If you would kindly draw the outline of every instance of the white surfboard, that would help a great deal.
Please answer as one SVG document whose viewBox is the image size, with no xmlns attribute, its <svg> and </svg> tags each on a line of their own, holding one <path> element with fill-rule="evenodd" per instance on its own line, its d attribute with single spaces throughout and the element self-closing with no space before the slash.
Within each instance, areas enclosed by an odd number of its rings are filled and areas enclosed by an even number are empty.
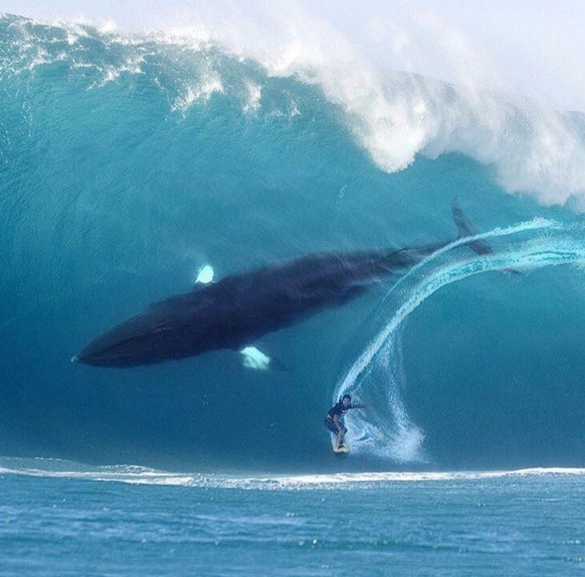
<svg viewBox="0 0 585 577">
<path fill-rule="evenodd" d="M 334 444 L 332 448 L 334 453 L 339 454 L 346 454 L 350 452 L 350 447 L 345 443 L 344 443 L 338 448 L 336 448 Z"/>
</svg>

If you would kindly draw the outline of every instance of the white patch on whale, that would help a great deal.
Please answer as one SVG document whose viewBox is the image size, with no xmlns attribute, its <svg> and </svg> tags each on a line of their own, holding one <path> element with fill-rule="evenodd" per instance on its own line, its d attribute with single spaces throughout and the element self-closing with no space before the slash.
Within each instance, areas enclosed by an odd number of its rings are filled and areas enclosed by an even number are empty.
<svg viewBox="0 0 585 577">
<path fill-rule="evenodd" d="M 243 358 L 243 367 L 255 370 L 268 370 L 271 360 L 271 359 L 257 348 L 252 346 L 249 346 L 239 351 Z"/>
<path fill-rule="evenodd" d="M 213 282 L 214 274 L 214 269 L 209 265 L 204 265 L 198 272 L 195 282 L 195 284 L 208 284 Z"/>
</svg>

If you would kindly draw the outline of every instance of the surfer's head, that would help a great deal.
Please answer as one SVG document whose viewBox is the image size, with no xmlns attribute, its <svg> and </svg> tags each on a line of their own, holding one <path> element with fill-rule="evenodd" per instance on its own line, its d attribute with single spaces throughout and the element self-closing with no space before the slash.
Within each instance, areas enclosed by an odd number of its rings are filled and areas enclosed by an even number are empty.
<svg viewBox="0 0 585 577">
<path fill-rule="evenodd" d="M 347 407 L 351 404 L 351 396 L 348 394 L 346 394 L 342 396 L 342 399 L 341 399 L 344 406 Z"/>
</svg>

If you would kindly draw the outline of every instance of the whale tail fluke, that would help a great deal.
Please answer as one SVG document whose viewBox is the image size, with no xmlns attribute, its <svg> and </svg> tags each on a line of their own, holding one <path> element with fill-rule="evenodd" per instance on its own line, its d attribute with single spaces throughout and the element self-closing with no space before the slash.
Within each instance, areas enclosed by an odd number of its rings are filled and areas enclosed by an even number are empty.
<svg viewBox="0 0 585 577">
<path fill-rule="evenodd" d="M 452 212 L 454 220 L 459 232 L 459 239 L 464 239 L 468 237 L 477 237 L 480 233 L 474 226 L 463 211 L 456 196 L 452 201 Z M 489 243 L 484 239 L 480 238 L 464 243 L 479 255 L 486 255 L 493 254 L 493 249 Z M 507 268 L 502 270 L 503 273 L 518 276 L 525 276 L 525 272 L 512 268 Z"/>
<path fill-rule="evenodd" d="M 468 237 L 474 237 L 480 234 L 478 230 L 474 226 L 463 211 L 458 201 L 458 197 L 454 197 L 451 205 L 453 218 L 458 230 L 460 239 L 464 239 Z M 478 239 L 467 242 L 467 245 L 475 252 L 480 255 L 492 254 L 493 250 L 490 244 L 484 239 Z"/>
</svg>

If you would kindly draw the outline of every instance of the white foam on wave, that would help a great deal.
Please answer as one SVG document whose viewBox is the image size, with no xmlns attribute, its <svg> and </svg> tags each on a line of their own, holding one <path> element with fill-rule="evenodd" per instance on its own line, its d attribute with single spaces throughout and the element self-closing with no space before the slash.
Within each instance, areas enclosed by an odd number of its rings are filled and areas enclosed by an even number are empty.
<svg viewBox="0 0 585 577">
<path fill-rule="evenodd" d="M 248 97 L 246 102 L 243 107 L 243 112 L 256 112 L 260 107 L 260 103 L 262 92 L 262 88 L 260 85 L 250 81 L 246 81 L 246 88 L 248 93 Z"/>
<path fill-rule="evenodd" d="M 101 466 L 94 467 L 57 459 L 40 458 L 34 459 L 2 458 L 0 462 L 0 475 L 21 475 L 37 477 L 89 480 L 96 481 L 116 481 L 131 484 L 166 485 L 187 486 L 194 483 L 194 477 L 186 474 L 161 471 L 146 467 L 131 465 Z"/>
<path fill-rule="evenodd" d="M 290 487 L 340 485 L 423 482 L 470 481 L 516 477 L 564 475 L 585 475 L 585 468 L 534 468 L 514 470 L 434 472 L 369 472 L 303 475 L 281 476 L 241 479 L 237 482 L 255 485 L 264 484 L 273 484 L 283 487 Z"/>
<path fill-rule="evenodd" d="M 465 86 L 453 86 L 409 73 L 379 73 L 366 62 L 356 57 L 341 62 L 318 55 L 312 62 L 304 51 L 292 48 L 279 58 L 263 60 L 270 74 L 282 76 L 298 75 L 303 81 L 320 85 L 328 99 L 343 110 L 346 124 L 356 139 L 380 168 L 388 172 L 395 172 L 411 166 L 419 152 L 433 159 L 445 153 L 460 152 L 486 165 L 494 165 L 499 183 L 508 192 L 526 192 L 545 205 L 564 204 L 571 199 L 579 210 L 585 210 L 585 138 L 572 117 L 528 99 Z"/>
<path fill-rule="evenodd" d="M 32 477 L 101 482 L 114 482 L 137 485 L 253 490 L 292 490 L 335 487 L 357 488 L 386 483 L 413 483 L 475 481 L 497 479 L 530 477 L 577 476 L 585 475 L 585 468 L 544 467 L 513 470 L 471 471 L 363 472 L 324 474 L 302 474 L 288 475 L 270 474 L 251 476 L 168 472 L 134 465 L 99 466 L 95 467 L 56 459 L 40 458 L 36 459 L 0 458 L 0 476 L 17 475 Z"/>
<path fill-rule="evenodd" d="M 433 158 L 445 153 L 460 152 L 496 169 L 497 178 L 506 191 L 527 193 L 545 205 L 569 203 L 578 210 L 585 210 L 585 125 L 582 115 L 566 114 L 528 97 L 520 96 L 522 87 L 514 84 L 514 75 L 506 74 L 466 34 L 429 7 L 378 6 L 374 13 L 358 13 L 356 26 L 341 25 L 332 14 L 326 15 L 300 2 L 286 2 L 278 13 L 257 5 L 240 8 L 232 6 L 187 11 L 179 26 L 163 22 L 155 32 L 136 34 L 113 33 L 114 25 L 92 32 L 103 37 L 105 46 L 126 46 L 141 50 L 171 45 L 196 52 L 215 45 L 231 55 L 258 61 L 270 76 L 293 77 L 319 87 L 328 100 L 340 109 L 339 118 L 380 168 L 391 173 L 409 167 L 420 153 Z M 200 80 L 184 79 L 185 91 L 170 104 L 174 110 L 184 111 L 196 102 L 206 103 L 213 94 L 223 93 L 226 78 L 203 70 Z M 262 86 L 243 83 L 244 112 L 257 110 Z M 73 45 L 89 28 L 78 23 L 52 23 L 66 28 Z M 119 74 L 117 66 L 104 70 L 104 83 L 112 82 Z M 34 67 L 47 63 L 47 56 L 40 53 L 31 61 Z M 421 76 L 420 72 L 451 81 L 440 81 Z M 122 71 L 138 70 L 124 63 Z"/>
<path fill-rule="evenodd" d="M 320 87 L 329 101 L 340 107 L 342 118 L 358 143 L 367 150 L 376 164 L 385 171 L 392 172 L 408 168 L 421 153 L 433 158 L 445 153 L 460 152 L 496 169 L 499 182 L 508 192 L 525 192 L 547 205 L 571 202 L 578 210 L 585 210 L 585 133 L 576 118 L 523 95 L 522 86 L 515 83 L 519 74 L 505 74 L 486 51 L 477 46 L 472 36 L 459 29 L 429 6 L 392 5 L 392 10 L 380 3 L 370 12 L 366 7 L 352 15 L 356 25 L 342 24 L 335 14 L 298 2 L 287 2 L 281 14 L 246 7 L 227 18 L 220 11 L 200 15 L 191 40 L 189 27 L 182 26 L 179 33 L 171 27 L 165 34 L 179 42 L 198 44 L 201 36 L 230 52 L 259 62 L 271 76 L 294 77 Z M 451 81 L 441 82 L 421 76 L 420 72 Z"/>
<path fill-rule="evenodd" d="M 207 103 L 214 94 L 221 94 L 225 91 L 220 77 L 214 73 L 207 76 L 203 77 L 193 86 L 187 86 L 185 93 L 175 100 L 171 107 L 173 111 L 177 111 L 186 112 L 193 104 L 198 102 Z"/>
</svg>

